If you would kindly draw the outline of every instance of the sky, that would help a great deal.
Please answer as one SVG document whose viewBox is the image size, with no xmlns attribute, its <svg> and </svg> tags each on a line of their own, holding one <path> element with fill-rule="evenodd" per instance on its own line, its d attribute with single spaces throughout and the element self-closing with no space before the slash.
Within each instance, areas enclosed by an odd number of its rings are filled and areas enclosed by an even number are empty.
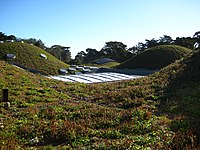
<svg viewBox="0 0 200 150">
<path fill-rule="evenodd" d="M 121 42 L 129 48 L 135 46 L 139 42 L 145 42 L 145 39 L 151 39 L 153 38 L 158 39 L 164 35 L 170 36 L 174 39 L 177 37 L 189 37 L 193 36 L 195 32 L 200 31 L 200 13 L 199 8 L 200 4 L 200 0 L 0 0 L 0 31 L 8 35 L 14 35 L 21 38 L 32 38 L 41 39 L 48 48 L 54 45 L 69 46 L 73 58 L 79 51 L 84 51 L 88 48 L 93 48 L 99 51 L 104 47 L 106 42 L 113 41 Z"/>
</svg>

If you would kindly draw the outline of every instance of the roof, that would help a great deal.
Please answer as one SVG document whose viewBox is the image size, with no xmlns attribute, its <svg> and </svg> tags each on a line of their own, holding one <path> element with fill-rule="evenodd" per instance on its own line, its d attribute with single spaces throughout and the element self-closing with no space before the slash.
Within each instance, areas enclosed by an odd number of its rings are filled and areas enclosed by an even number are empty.
<svg viewBox="0 0 200 150">
<path fill-rule="evenodd" d="M 115 60 L 108 58 L 101 58 L 103 59 L 99 59 L 95 61 L 97 64 L 104 64 L 110 62 L 117 62 Z"/>
<path fill-rule="evenodd" d="M 129 75 L 118 73 L 114 73 L 109 72 L 105 73 L 98 73 L 84 74 L 76 73 L 79 75 L 66 75 L 60 76 L 62 75 L 58 76 L 51 76 L 52 79 L 54 79 L 67 82 L 74 82 L 91 83 L 95 83 L 106 82 L 110 82 L 124 80 L 128 80 L 142 77 L 143 76 L 133 75 Z"/>
</svg>

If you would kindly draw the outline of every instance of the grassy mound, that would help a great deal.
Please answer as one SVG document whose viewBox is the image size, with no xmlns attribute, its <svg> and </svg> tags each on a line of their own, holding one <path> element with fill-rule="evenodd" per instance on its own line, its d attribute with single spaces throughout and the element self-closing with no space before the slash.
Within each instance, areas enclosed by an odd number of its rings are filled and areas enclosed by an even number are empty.
<svg viewBox="0 0 200 150">
<path fill-rule="evenodd" d="M 191 50 L 180 46 L 170 45 L 161 45 L 163 46 L 158 46 L 150 48 L 139 54 L 131 58 L 118 66 L 117 68 L 125 68 L 132 69 L 139 68 L 156 69 L 160 69 L 164 67 L 181 58 L 191 52 L 192 52 Z"/>
<path fill-rule="evenodd" d="M 10 43 L 6 42 L 8 43 L 1 43 L 0 46 L 0 59 L 2 60 L 6 60 L 6 59 L 5 55 L 9 54 L 13 54 L 16 55 L 16 59 L 12 60 L 15 61 L 13 62 L 33 70 L 34 69 L 45 74 L 49 74 L 53 75 L 58 74 L 58 70 L 61 68 L 65 68 L 69 66 L 68 65 L 60 61 L 56 58 L 50 54 L 43 50 L 35 46 L 25 43 L 17 43 L 19 42 Z M 47 59 L 45 59 L 40 56 L 40 54 L 43 54 L 47 56 Z"/>
<path fill-rule="evenodd" d="M 55 149 L 53 148 L 62 149 L 196 149 L 200 140 L 199 130 L 200 124 L 199 118 L 200 112 L 200 105 L 199 101 L 200 85 L 199 77 L 200 73 L 200 53 L 195 53 L 164 68 L 160 71 L 150 76 L 134 80 L 110 83 L 92 84 L 82 84 L 61 82 L 52 80 L 29 73 L 14 67 L 0 60 L 0 89 L 5 88 L 9 88 L 9 100 L 11 104 L 9 110 L 3 107 L 4 103 L 0 103 L 0 149 Z"/>
<path fill-rule="evenodd" d="M 86 66 L 90 66 L 97 67 L 102 68 L 100 67 L 105 68 L 113 68 L 119 65 L 121 63 L 115 62 L 109 62 L 107 63 L 99 65 L 101 64 L 92 64 L 94 63 L 87 64 L 83 64 Z"/>
</svg>

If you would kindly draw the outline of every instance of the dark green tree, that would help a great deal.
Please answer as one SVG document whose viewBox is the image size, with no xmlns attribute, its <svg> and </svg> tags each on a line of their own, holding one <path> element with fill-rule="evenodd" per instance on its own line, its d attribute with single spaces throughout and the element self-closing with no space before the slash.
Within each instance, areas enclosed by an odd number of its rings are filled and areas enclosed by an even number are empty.
<svg viewBox="0 0 200 150">
<path fill-rule="evenodd" d="M 174 42 L 172 38 L 170 36 L 166 35 L 162 36 L 164 37 L 160 37 L 158 41 L 159 45 L 165 45 L 172 44 Z"/>
<path fill-rule="evenodd" d="M 7 40 L 7 36 L 4 34 L 6 33 L 0 32 L 0 41 L 4 41 Z"/>
<path fill-rule="evenodd" d="M 42 49 L 46 48 L 45 47 L 45 44 L 41 41 L 43 40 L 38 39 L 40 40 L 36 40 L 36 44 L 35 42 L 34 45 Z"/>
<path fill-rule="evenodd" d="M 16 41 L 16 37 L 13 35 L 9 35 L 8 37 L 7 35 L 7 40 L 12 40 Z"/>
<path fill-rule="evenodd" d="M 86 52 L 84 55 L 84 60 L 83 60 L 85 63 L 89 63 L 93 61 L 94 60 L 98 59 L 100 56 L 99 52 L 95 49 L 89 48 L 88 49 L 87 47 Z"/>
<path fill-rule="evenodd" d="M 61 61 L 66 62 L 64 63 L 69 63 L 71 60 L 71 53 L 69 49 L 71 47 L 62 47 L 61 57 Z"/>
<path fill-rule="evenodd" d="M 137 45 L 130 48 L 127 50 L 130 52 L 134 55 L 136 55 L 142 52 L 147 48 L 146 44 L 145 44 L 141 42 L 140 41 Z"/>
<path fill-rule="evenodd" d="M 174 39 L 174 44 L 181 46 L 186 47 L 190 49 L 194 49 L 194 45 L 196 41 L 196 39 L 195 38 L 187 37 L 180 37 L 182 38 L 178 37 L 177 37 L 175 41 Z"/>
<path fill-rule="evenodd" d="M 69 63 L 71 60 L 71 53 L 69 49 L 71 47 L 67 47 L 58 45 L 53 45 L 53 46 L 45 50 L 60 60 L 66 63 Z"/>
<path fill-rule="evenodd" d="M 196 49 L 200 49 L 200 31 L 199 31 L 195 32 L 195 34 L 193 36 L 193 37 L 195 41 L 194 48 Z"/>
<path fill-rule="evenodd" d="M 100 54 L 101 56 L 108 57 L 115 60 L 119 62 L 122 62 L 126 60 L 131 57 L 131 53 L 127 50 L 127 45 L 126 45 L 121 42 L 113 41 L 109 41 L 111 42 L 106 42 L 106 45 L 101 49 Z"/>
<path fill-rule="evenodd" d="M 28 39 L 22 39 L 23 41 L 27 43 L 32 44 L 42 49 L 46 48 L 45 47 L 45 44 L 41 41 L 43 40 L 38 39 L 40 40 L 38 40 L 34 38 L 30 38 Z"/>
<path fill-rule="evenodd" d="M 145 44 L 146 48 L 150 48 L 158 45 L 158 40 L 157 40 L 154 38 L 153 38 L 150 40 L 146 39 L 145 41 L 147 42 Z"/>
<path fill-rule="evenodd" d="M 83 64 L 86 53 L 83 51 L 79 52 L 78 51 L 77 55 L 76 55 L 74 60 L 74 64 L 78 65 Z"/>
</svg>

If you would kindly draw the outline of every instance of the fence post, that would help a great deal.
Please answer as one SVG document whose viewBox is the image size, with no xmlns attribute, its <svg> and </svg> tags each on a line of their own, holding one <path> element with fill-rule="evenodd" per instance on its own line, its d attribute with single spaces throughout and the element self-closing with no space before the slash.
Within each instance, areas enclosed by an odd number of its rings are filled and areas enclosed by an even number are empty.
<svg viewBox="0 0 200 150">
<path fill-rule="evenodd" d="M 8 89 L 3 89 L 3 100 L 2 98 L 3 102 L 8 102 Z"/>
<path fill-rule="evenodd" d="M 3 96 L 2 100 L 4 103 L 4 107 L 5 109 L 9 109 L 10 105 L 10 102 L 8 100 L 8 89 L 4 89 L 2 90 Z"/>
</svg>

